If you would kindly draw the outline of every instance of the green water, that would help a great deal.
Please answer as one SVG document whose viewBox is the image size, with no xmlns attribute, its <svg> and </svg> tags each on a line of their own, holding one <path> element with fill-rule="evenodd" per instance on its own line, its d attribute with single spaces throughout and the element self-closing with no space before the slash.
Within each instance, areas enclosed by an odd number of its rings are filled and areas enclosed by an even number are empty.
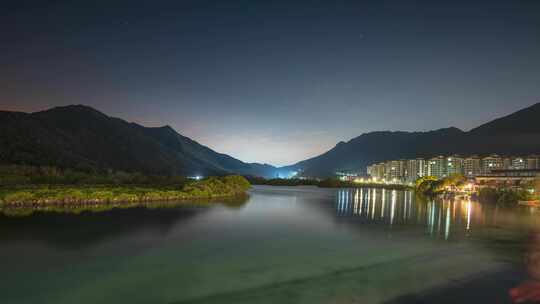
<svg viewBox="0 0 540 304">
<path fill-rule="evenodd" d="M 523 271 L 523 256 L 527 248 L 527 240 L 540 224 L 540 214 L 535 214 L 534 209 L 518 209 L 508 210 L 461 200 L 428 202 L 415 199 L 411 192 L 371 189 L 322 189 L 311 187 L 257 187 L 252 188 L 248 201 L 234 206 L 218 204 L 187 206 L 161 209 L 133 208 L 81 214 L 38 213 L 25 217 L 0 216 L 0 303 L 312 303 L 393 303 L 408 295 L 429 295 L 435 291 L 445 290 L 503 275 L 512 276 L 518 281 L 526 278 Z M 480 295 L 492 296 L 489 286 L 476 292 Z M 498 296 L 504 296 L 506 286 L 497 286 Z"/>
</svg>

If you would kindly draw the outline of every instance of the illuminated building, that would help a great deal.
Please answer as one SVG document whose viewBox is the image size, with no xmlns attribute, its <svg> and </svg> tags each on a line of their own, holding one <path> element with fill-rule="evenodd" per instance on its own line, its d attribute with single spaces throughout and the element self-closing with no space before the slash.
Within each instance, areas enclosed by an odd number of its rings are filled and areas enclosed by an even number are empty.
<svg viewBox="0 0 540 304">
<path fill-rule="evenodd" d="M 536 180 L 540 177 L 540 169 L 494 169 L 489 173 L 480 175 L 475 178 L 476 183 L 480 185 L 485 185 L 498 186 L 502 185 L 511 186 L 519 186 L 523 184 L 527 184 Z"/>
<path fill-rule="evenodd" d="M 446 174 L 448 175 L 459 174 L 463 174 L 463 158 L 457 155 L 454 155 L 447 158 L 446 167 Z"/>
<path fill-rule="evenodd" d="M 503 164 L 503 158 L 498 155 L 494 154 L 489 156 L 482 158 L 482 169 L 481 174 L 486 174 L 491 173 L 492 170 L 497 170 L 504 169 Z"/>
<path fill-rule="evenodd" d="M 414 182 L 417 178 L 425 176 L 427 173 L 426 161 L 422 158 L 418 158 L 414 159 L 410 159 L 405 161 L 406 164 L 405 167 L 404 177 L 406 181 L 410 182 Z"/>
<path fill-rule="evenodd" d="M 481 160 L 479 157 L 475 156 L 471 156 L 466 158 L 463 160 L 463 172 L 465 176 L 470 178 L 481 174 Z"/>
<path fill-rule="evenodd" d="M 526 158 L 526 169 L 540 169 L 539 162 L 539 156 L 533 155 L 531 155 Z"/>
<path fill-rule="evenodd" d="M 438 178 L 442 178 L 447 176 L 447 158 L 443 156 L 437 156 L 439 157 L 435 157 L 428 160 L 428 172 L 427 172 L 429 176 L 434 176 Z"/>
<path fill-rule="evenodd" d="M 527 168 L 527 164 L 524 158 L 520 157 L 513 157 L 515 158 L 511 158 L 511 161 L 509 169 L 519 170 L 520 169 L 525 169 Z M 537 168 L 533 168 L 531 169 L 535 169 Z"/>
<path fill-rule="evenodd" d="M 528 157 L 510 156 L 503 157 L 496 154 L 493 154 L 482 158 L 475 155 L 464 157 L 458 155 L 444 156 L 439 156 L 428 159 L 419 158 L 395 160 L 390 160 L 368 166 L 368 172 L 371 177 L 381 180 L 396 182 L 413 182 L 420 177 L 431 176 L 442 178 L 455 174 L 462 174 L 469 178 L 488 175 L 495 170 L 527 170 L 540 169 L 540 156 L 533 155 Z"/>
</svg>

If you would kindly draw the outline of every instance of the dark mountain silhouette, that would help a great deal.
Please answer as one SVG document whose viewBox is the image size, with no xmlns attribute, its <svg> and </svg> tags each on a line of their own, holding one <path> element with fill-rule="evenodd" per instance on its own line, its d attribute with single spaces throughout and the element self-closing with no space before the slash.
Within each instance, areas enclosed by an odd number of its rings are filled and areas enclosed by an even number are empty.
<svg viewBox="0 0 540 304">
<path fill-rule="evenodd" d="M 365 171 L 366 166 L 373 163 L 387 160 L 455 154 L 470 155 L 474 154 L 483 155 L 494 153 L 506 155 L 520 155 L 540 153 L 540 103 L 509 115 L 492 121 L 469 131 L 465 132 L 453 127 L 426 132 L 392 132 L 388 131 L 367 133 L 354 138 L 347 142 L 340 142 L 334 148 L 320 155 L 280 169 L 286 171 L 301 170 L 305 175 L 318 177 L 329 176 L 340 170 Z"/>
<path fill-rule="evenodd" d="M 479 135 L 485 135 L 522 134 L 540 134 L 540 102 L 527 108 L 518 111 L 506 116 L 494 120 L 471 130 L 469 133 Z"/>
<path fill-rule="evenodd" d="M 255 164 L 248 164 L 227 155 L 218 153 L 178 133 L 170 127 L 150 128 L 108 116 L 90 107 L 79 105 L 60 107 L 36 113 L 0 112 L 0 162 L 12 164 L 47 165 L 81 169 L 110 169 L 151 174 L 216 175 L 231 173 L 260 176 L 273 176 L 275 168 L 269 165 Z"/>
<path fill-rule="evenodd" d="M 371 163 L 393 159 L 436 156 L 441 154 L 484 155 L 493 153 L 519 155 L 540 153 L 540 103 L 490 122 L 466 132 L 453 127 L 426 132 L 377 131 L 363 134 L 346 142 L 341 142 L 325 153 L 289 166 L 278 169 L 269 165 L 243 162 L 225 154 L 218 153 L 178 133 L 169 126 L 150 128 L 108 116 L 92 108 L 83 105 L 60 107 L 34 113 L 8 112 L 0 111 L 0 163 L 38 165 L 51 165 L 69 168 L 88 169 L 111 169 L 152 174 L 213 175 L 232 173 L 269 177 L 274 177 L 278 171 L 285 175 L 288 171 L 301 170 L 305 175 L 319 177 L 331 176 L 338 170 L 362 171 Z"/>
</svg>

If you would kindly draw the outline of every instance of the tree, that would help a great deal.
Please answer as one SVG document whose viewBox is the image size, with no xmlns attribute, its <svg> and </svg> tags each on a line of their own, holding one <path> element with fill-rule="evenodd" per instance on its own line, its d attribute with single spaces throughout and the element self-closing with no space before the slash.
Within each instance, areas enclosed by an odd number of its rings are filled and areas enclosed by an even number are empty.
<svg viewBox="0 0 540 304">
<path fill-rule="evenodd" d="M 437 188 L 439 181 L 438 177 L 432 176 L 425 176 L 417 179 L 415 183 L 415 188 L 418 193 L 421 193 L 427 195 L 431 195 L 435 193 L 435 188 Z"/>
</svg>

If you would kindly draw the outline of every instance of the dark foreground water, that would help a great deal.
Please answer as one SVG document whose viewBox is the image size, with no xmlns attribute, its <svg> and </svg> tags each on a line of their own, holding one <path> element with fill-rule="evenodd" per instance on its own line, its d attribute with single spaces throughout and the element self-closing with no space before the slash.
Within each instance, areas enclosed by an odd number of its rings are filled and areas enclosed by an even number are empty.
<svg viewBox="0 0 540 304">
<path fill-rule="evenodd" d="M 527 279 L 523 257 L 530 246 L 528 241 L 540 226 L 540 214 L 535 214 L 534 209 L 507 210 L 462 200 L 426 202 L 415 199 L 410 192 L 367 189 L 336 190 L 307 187 L 261 187 L 253 188 L 250 198 L 244 204 L 178 207 L 167 209 L 150 209 L 140 208 L 78 214 L 39 214 L 16 218 L 0 216 L 0 303 L 335 303 L 508 303 L 508 289 Z"/>
</svg>

